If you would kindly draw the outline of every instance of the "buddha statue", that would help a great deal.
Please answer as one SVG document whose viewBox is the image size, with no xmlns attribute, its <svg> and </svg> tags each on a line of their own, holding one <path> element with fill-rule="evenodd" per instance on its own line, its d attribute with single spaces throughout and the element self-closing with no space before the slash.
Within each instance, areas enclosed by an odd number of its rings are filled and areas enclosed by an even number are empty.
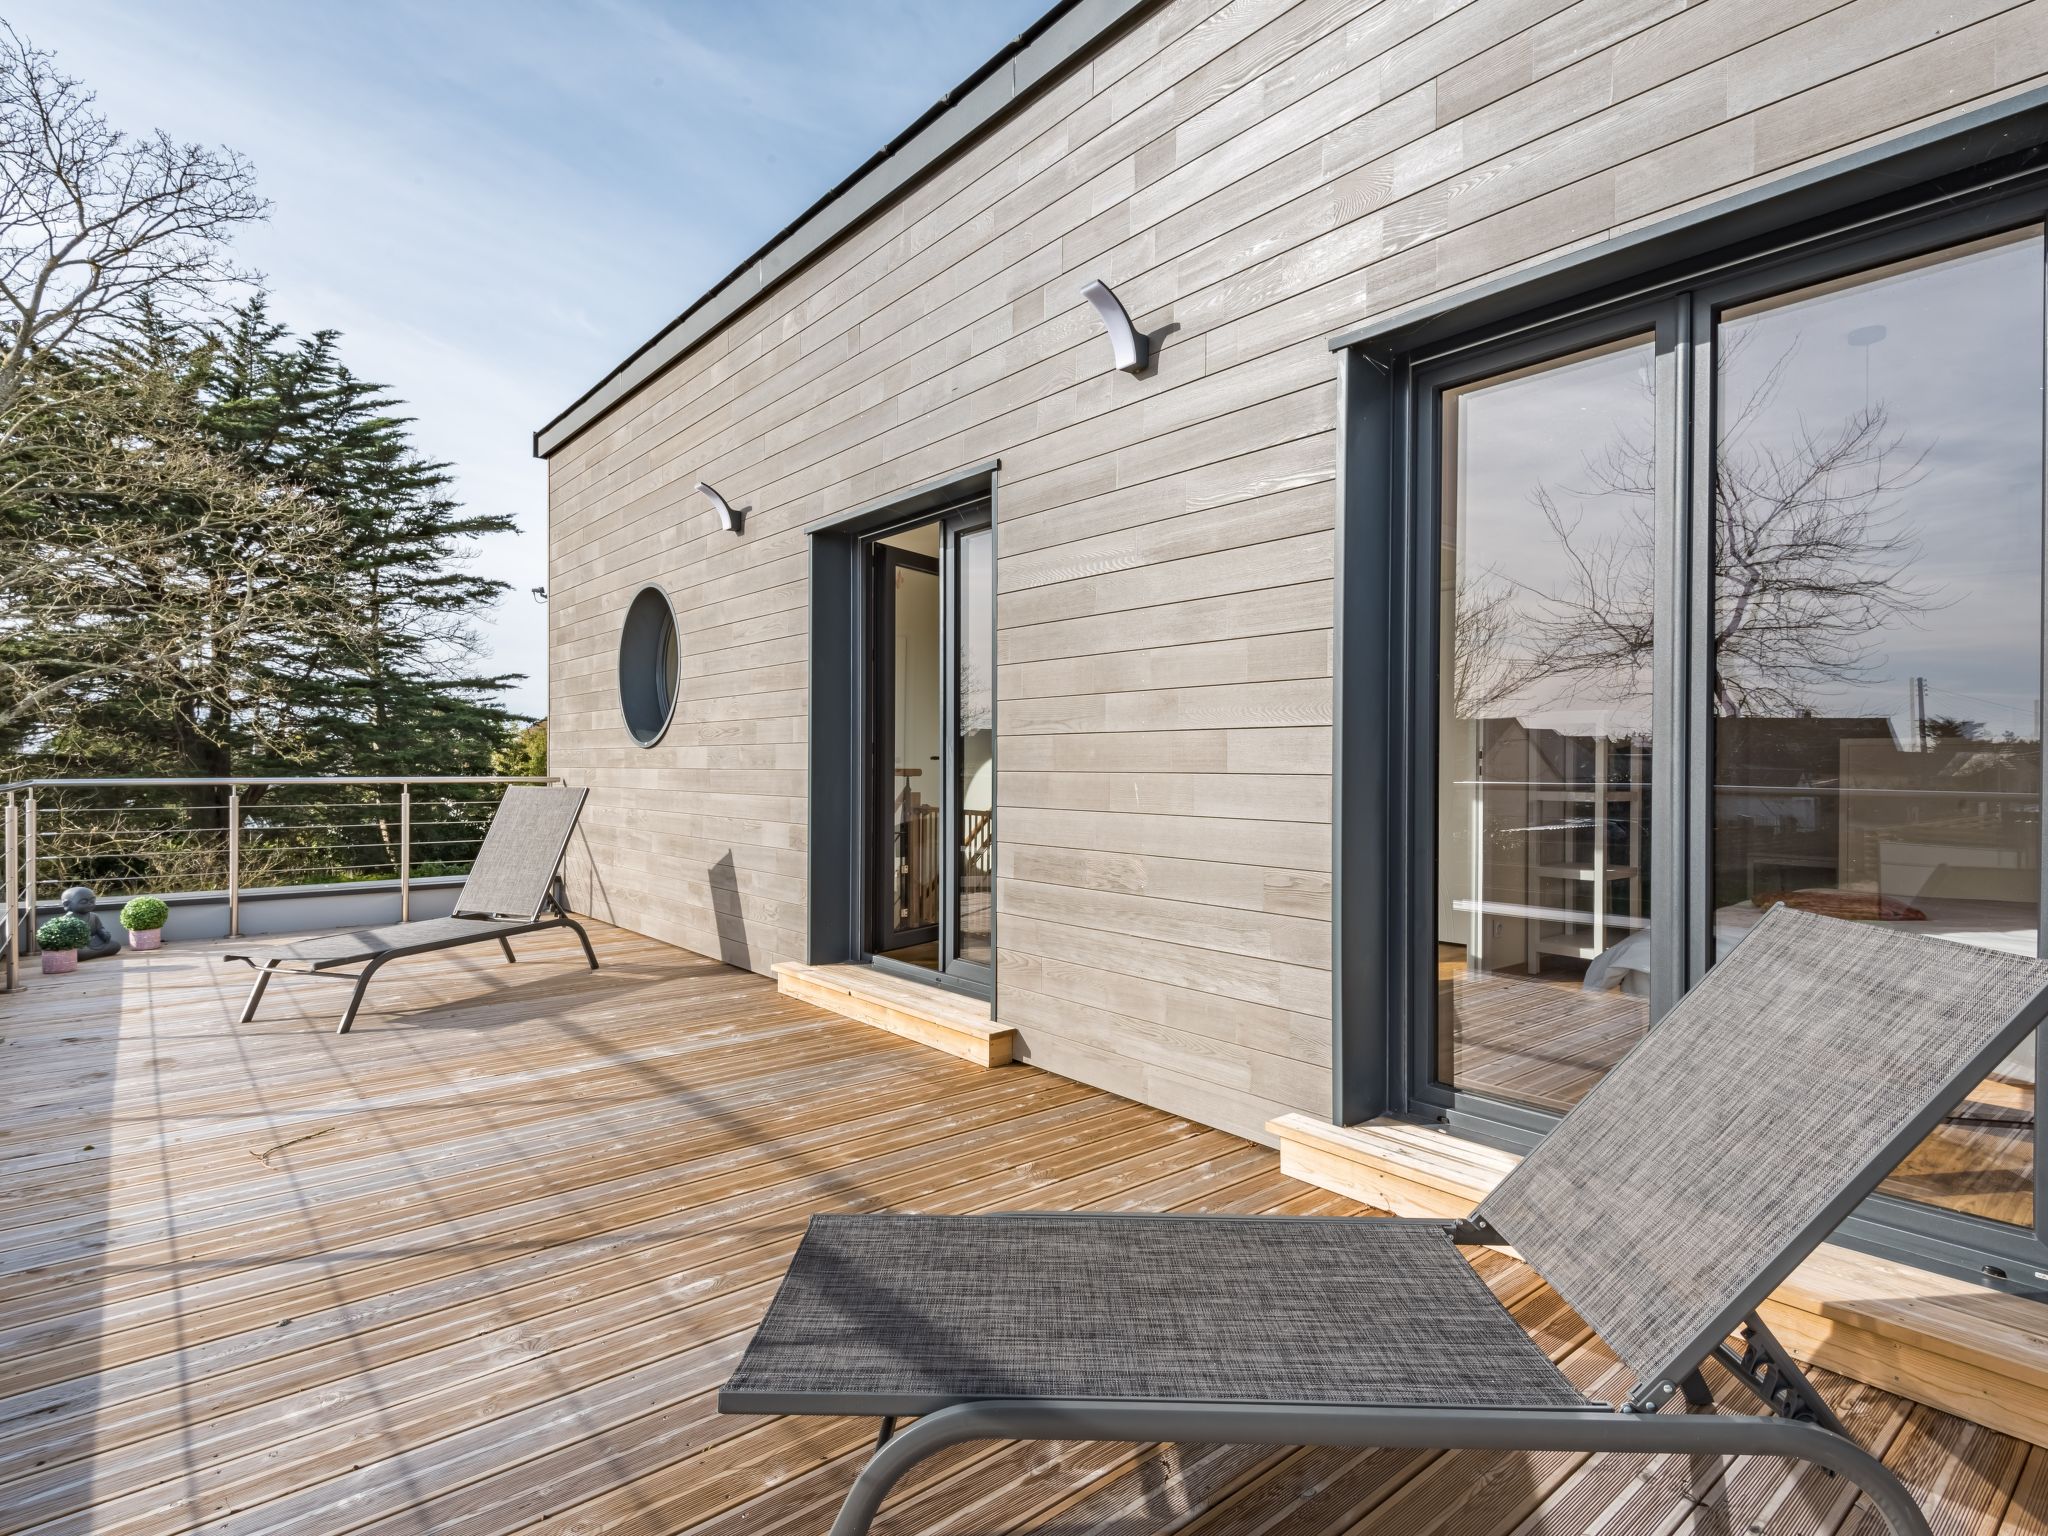
<svg viewBox="0 0 2048 1536">
<path fill-rule="evenodd" d="M 60 902 L 65 912 L 84 921 L 90 930 L 89 942 L 79 950 L 79 959 L 86 960 L 119 953 L 122 945 L 108 931 L 96 913 L 97 896 L 91 888 L 75 886 L 62 891 Z"/>
</svg>

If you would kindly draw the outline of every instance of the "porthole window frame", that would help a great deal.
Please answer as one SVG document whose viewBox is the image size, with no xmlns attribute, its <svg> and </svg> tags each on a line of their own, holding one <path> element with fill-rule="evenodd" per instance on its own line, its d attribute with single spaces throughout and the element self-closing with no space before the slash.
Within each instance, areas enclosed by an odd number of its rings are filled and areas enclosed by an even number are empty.
<svg viewBox="0 0 2048 1536">
<path fill-rule="evenodd" d="M 639 586 L 626 606 L 619 634 L 616 662 L 618 701 L 622 725 L 635 745 L 644 749 L 658 746 L 673 722 L 680 699 L 680 622 L 672 599 L 661 584 L 652 582 Z M 657 619 L 638 619 L 641 614 L 655 612 L 650 597 L 667 619 L 667 637 L 674 638 L 677 666 L 657 725 L 648 725 L 653 711 L 642 711 L 636 720 L 637 705 L 630 694 L 637 688 L 658 694 L 665 637 Z"/>
</svg>

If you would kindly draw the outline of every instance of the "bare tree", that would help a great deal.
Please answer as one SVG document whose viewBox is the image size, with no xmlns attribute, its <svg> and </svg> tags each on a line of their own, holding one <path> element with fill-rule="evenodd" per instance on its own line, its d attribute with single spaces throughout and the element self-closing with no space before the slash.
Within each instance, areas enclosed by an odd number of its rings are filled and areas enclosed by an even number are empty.
<svg viewBox="0 0 2048 1536">
<path fill-rule="evenodd" d="M 1591 496 L 1619 496 L 1625 500 L 1616 531 L 1594 541 L 1581 537 L 1584 516 L 1566 516 L 1549 486 L 1538 486 L 1532 495 L 1551 533 L 1555 549 L 1567 563 L 1568 575 L 1563 591 L 1533 593 L 1529 671 L 1535 677 L 1563 680 L 1568 691 L 1583 687 L 1609 702 L 1647 694 L 1654 638 L 1656 575 L 1654 517 L 1647 491 L 1653 473 L 1647 449 L 1631 444 L 1613 451 L 1597 468 Z"/>
<path fill-rule="evenodd" d="M 1517 585 L 1487 566 L 1460 572 L 1453 604 L 1452 665 L 1452 701 L 1457 719 L 1474 720 L 1492 715 L 1498 705 L 1515 694 L 1529 679 L 1527 657 L 1518 652 L 1516 641 L 1523 624 Z"/>
<path fill-rule="evenodd" d="M 1716 712 L 1724 717 L 1793 712 L 1806 707 L 1812 689 L 1860 681 L 1882 662 L 1881 635 L 1888 625 L 1937 606 L 1937 590 L 1908 576 L 1918 545 L 1899 525 L 1896 497 L 1920 479 L 1925 454 L 1906 454 L 1882 404 L 1861 408 L 1826 431 L 1801 428 L 1785 450 L 1759 445 L 1723 453 L 1717 469 L 1714 536 L 1714 695 Z"/>
<path fill-rule="evenodd" d="M 1810 708 L 1813 690 L 1852 683 L 1882 664 L 1881 635 L 1888 625 L 1938 607 L 1939 593 L 1908 575 L 1918 547 L 1899 522 L 1898 498 L 1921 478 L 1926 454 L 1908 452 L 1883 403 L 1867 405 L 1824 429 L 1801 424 L 1777 446 L 1749 430 L 1777 400 L 1790 351 L 1725 418 L 1716 465 L 1712 539 L 1714 702 L 1719 716 L 1787 714 Z M 1533 494 L 1569 572 L 1558 591 L 1528 591 L 1529 672 L 1613 697 L 1646 687 L 1652 646 L 1656 580 L 1653 453 L 1648 443 L 1624 438 L 1590 463 L 1586 497 L 1623 497 L 1627 505 L 1618 530 L 1589 540 L 1547 486 Z"/>
<path fill-rule="evenodd" d="M 112 128 L 79 82 L 56 71 L 51 53 L 31 47 L 7 24 L 0 22 L 0 301 L 0 411 L 12 403 L 33 356 L 121 328 L 144 299 L 167 313 L 211 310 L 224 284 L 246 277 L 227 261 L 224 242 L 240 227 L 265 216 L 249 162 L 233 151 L 179 143 L 163 132 L 131 137 Z"/>
</svg>

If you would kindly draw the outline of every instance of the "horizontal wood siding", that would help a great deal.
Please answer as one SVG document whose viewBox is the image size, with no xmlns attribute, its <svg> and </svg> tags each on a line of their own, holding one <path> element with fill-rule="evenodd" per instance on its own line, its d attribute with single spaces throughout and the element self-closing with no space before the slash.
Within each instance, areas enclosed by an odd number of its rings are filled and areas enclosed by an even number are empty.
<svg viewBox="0 0 2048 1536">
<path fill-rule="evenodd" d="M 968 465 L 999 457 L 999 1011 L 1027 1060 L 1249 1136 L 1284 1109 L 1325 1112 L 1329 1101 L 1329 870 L 1334 366 L 1322 339 L 1335 330 L 2039 83 L 2048 64 L 2048 0 L 1170 0 L 1142 17 L 559 452 L 550 463 L 553 768 L 595 792 L 570 869 L 576 904 L 616 923 L 758 970 L 804 956 L 807 524 Z M 671 594 L 683 629 L 682 703 L 664 740 L 639 749 L 619 721 L 614 671 L 619 625 L 633 590 L 652 580 Z M 1079 286 L 1096 275 L 1112 283 L 1142 329 L 1163 334 L 1150 376 L 1118 374 Z M 723 533 L 692 487 L 701 476 L 751 510 L 743 538 Z"/>
</svg>

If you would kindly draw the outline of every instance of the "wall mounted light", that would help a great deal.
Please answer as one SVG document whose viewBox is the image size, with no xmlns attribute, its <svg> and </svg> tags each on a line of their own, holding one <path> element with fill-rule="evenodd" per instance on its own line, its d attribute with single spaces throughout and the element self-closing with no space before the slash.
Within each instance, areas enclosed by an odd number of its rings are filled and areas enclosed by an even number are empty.
<svg viewBox="0 0 2048 1536">
<path fill-rule="evenodd" d="M 1082 294 L 1094 308 L 1105 327 L 1111 341 L 1116 368 L 1134 374 L 1144 370 L 1150 359 L 1150 338 L 1134 328 L 1123 306 L 1108 286 L 1099 280 L 1093 280 L 1084 287 Z"/>
<path fill-rule="evenodd" d="M 717 513 L 721 527 L 735 534 L 742 533 L 745 515 L 749 509 L 732 507 L 720 493 L 702 481 L 696 483 L 695 489 L 709 499 Z"/>
</svg>

